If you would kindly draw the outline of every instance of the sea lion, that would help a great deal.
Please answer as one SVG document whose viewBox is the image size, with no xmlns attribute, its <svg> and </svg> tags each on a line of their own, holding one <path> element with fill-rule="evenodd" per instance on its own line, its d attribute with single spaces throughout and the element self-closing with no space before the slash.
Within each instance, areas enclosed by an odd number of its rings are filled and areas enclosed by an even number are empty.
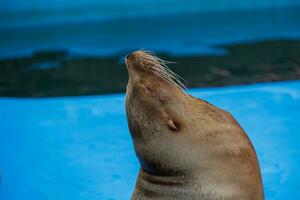
<svg viewBox="0 0 300 200">
<path fill-rule="evenodd" d="M 166 63 L 150 52 L 139 50 L 128 55 L 125 60 L 129 76 L 126 94 L 126 115 L 136 154 L 140 162 L 140 170 L 134 191 L 131 200 L 156 200 L 161 199 L 166 200 L 170 199 L 199 200 L 263 200 L 264 196 L 261 175 L 258 160 L 253 145 L 244 131 L 238 123 L 229 113 L 210 104 L 187 94 L 174 73 L 167 68 Z"/>
</svg>

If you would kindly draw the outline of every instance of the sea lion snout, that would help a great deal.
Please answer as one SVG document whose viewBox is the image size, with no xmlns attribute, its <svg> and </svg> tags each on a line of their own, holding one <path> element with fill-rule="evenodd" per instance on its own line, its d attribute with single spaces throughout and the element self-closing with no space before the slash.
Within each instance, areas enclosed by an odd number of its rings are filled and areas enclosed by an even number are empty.
<svg viewBox="0 0 300 200">
<path fill-rule="evenodd" d="M 143 59 L 142 51 L 135 51 L 131 53 L 130 53 L 126 56 L 125 61 L 126 66 L 129 73 L 129 78 L 134 79 L 138 79 L 139 75 L 140 75 L 142 70 L 144 70 L 143 65 L 141 65 L 140 61 L 144 60 Z"/>
<path fill-rule="evenodd" d="M 132 53 L 128 53 L 130 54 L 127 54 L 125 59 L 128 60 L 132 58 L 134 54 Z"/>
<path fill-rule="evenodd" d="M 138 50 L 126 56 L 125 61 L 127 68 L 129 76 L 129 82 L 134 82 L 136 83 L 147 79 L 154 79 L 151 81 L 160 82 L 166 85 L 171 85 L 180 90 L 180 91 L 184 90 L 184 86 L 181 82 L 179 76 L 173 72 L 167 67 L 168 61 L 163 60 L 159 58 L 153 53 L 149 51 L 145 50 Z"/>
<path fill-rule="evenodd" d="M 138 50 L 139 51 L 135 51 L 133 52 L 128 54 L 125 59 L 127 61 L 132 61 L 138 58 L 139 57 L 141 57 L 144 53 L 145 55 L 145 52 Z"/>
</svg>

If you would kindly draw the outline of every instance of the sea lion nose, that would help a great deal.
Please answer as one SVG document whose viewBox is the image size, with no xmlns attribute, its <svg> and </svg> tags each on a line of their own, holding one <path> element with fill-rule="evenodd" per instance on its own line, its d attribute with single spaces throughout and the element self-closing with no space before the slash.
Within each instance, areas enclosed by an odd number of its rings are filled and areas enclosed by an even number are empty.
<svg viewBox="0 0 300 200">
<path fill-rule="evenodd" d="M 130 59 L 128 58 L 132 57 L 132 53 L 131 53 L 127 55 L 126 58 L 126 59 Z"/>
</svg>

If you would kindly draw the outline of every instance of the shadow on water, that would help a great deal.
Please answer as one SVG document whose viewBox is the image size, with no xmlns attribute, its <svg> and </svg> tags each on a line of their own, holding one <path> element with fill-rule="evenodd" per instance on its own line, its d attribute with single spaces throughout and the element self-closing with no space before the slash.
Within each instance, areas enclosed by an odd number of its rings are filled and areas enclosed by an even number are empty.
<svg viewBox="0 0 300 200">
<path fill-rule="evenodd" d="M 0 96 L 21 97 L 71 96 L 100 94 L 107 93 L 124 92 L 127 81 L 127 75 L 126 68 L 123 61 L 125 53 L 108 57 L 104 57 L 74 56 L 63 50 L 52 52 L 37 52 L 30 57 L 0 60 L 1 71 L 0 76 Z M 168 60 L 177 62 L 169 67 L 186 80 L 188 80 L 187 87 L 201 87 L 233 85 L 284 80 L 300 79 L 300 41 L 292 40 L 274 40 L 272 41 L 266 41 L 224 46 L 220 47 L 224 49 L 227 53 L 226 55 L 192 56 L 194 55 L 176 56 L 162 52 L 157 52 L 158 56 Z"/>
</svg>

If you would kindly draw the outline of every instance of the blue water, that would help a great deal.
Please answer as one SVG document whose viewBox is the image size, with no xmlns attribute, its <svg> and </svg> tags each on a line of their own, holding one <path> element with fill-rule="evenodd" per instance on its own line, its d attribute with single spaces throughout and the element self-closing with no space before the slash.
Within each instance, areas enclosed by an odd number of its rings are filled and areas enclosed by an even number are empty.
<svg viewBox="0 0 300 200">
<path fill-rule="evenodd" d="M 63 200 L 67 199 L 78 200 L 125 200 L 129 198 L 134 186 L 139 167 L 132 145 L 127 126 L 124 107 L 124 94 L 77 97 L 30 99 L 0 98 L 0 169 L 1 175 L 0 200 Z M 299 127 L 300 109 L 300 81 L 275 83 L 213 89 L 192 89 L 187 92 L 204 99 L 232 113 L 241 124 L 251 138 L 257 151 L 261 167 L 265 191 L 267 200 L 300 199 L 299 187 L 300 171 Z"/>
<path fill-rule="evenodd" d="M 20 16 L 13 20 L 8 20 L 4 16 L 2 22 L 0 12 L 0 58 L 13 58 L 23 56 L 30 56 L 35 52 L 39 51 L 60 50 L 66 50 L 77 55 L 109 56 L 119 54 L 125 54 L 133 50 L 144 48 L 150 49 L 157 52 L 164 52 L 177 55 L 223 55 L 229 53 L 221 46 L 228 44 L 236 44 L 257 41 L 290 39 L 288 40 L 300 40 L 300 6 L 276 9 L 232 10 L 234 11 L 204 12 L 193 12 L 161 13 L 152 7 L 154 14 L 146 14 L 138 17 L 128 16 L 121 13 L 116 17 L 104 16 L 100 18 L 95 17 L 75 19 L 70 21 L 64 16 L 47 15 L 47 19 L 37 16 L 37 20 L 33 20 L 28 16 Z M 34 12 L 27 14 L 34 15 Z"/>
</svg>

